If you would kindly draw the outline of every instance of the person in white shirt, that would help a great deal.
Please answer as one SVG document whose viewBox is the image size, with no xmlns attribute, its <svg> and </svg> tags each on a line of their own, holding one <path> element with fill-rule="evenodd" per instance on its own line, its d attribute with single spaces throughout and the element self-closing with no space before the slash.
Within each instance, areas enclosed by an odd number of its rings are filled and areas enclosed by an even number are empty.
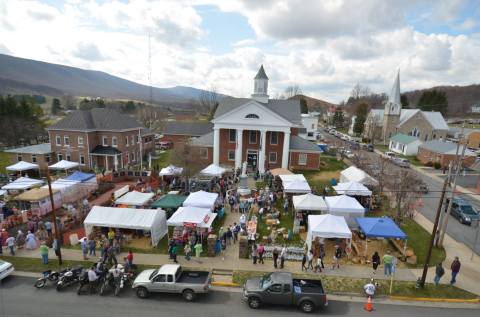
<svg viewBox="0 0 480 317">
<path fill-rule="evenodd" d="M 283 269 L 284 267 L 284 262 L 286 258 L 287 252 L 286 246 L 284 245 L 281 251 L 280 256 L 280 269 Z"/>
<path fill-rule="evenodd" d="M 364 286 L 364 290 L 367 296 L 369 297 L 373 297 L 375 293 L 376 287 L 373 279 L 371 279 L 370 282 L 365 285 Z"/>
</svg>

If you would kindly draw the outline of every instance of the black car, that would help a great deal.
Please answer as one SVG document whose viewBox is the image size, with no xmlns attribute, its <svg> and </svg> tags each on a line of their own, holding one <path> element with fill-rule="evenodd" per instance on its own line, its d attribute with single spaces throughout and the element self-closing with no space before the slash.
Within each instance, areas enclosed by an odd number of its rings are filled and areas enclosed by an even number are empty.
<svg viewBox="0 0 480 317">
<path fill-rule="evenodd" d="M 468 225 L 471 225 L 472 221 L 479 221 L 479 214 L 475 208 L 467 201 L 463 199 L 459 198 L 453 198 L 452 206 L 451 211 L 451 215 L 459 220 L 460 223 Z M 449 199 L 447 199 L 446 209 L 448 209 Z"/>
</svg>

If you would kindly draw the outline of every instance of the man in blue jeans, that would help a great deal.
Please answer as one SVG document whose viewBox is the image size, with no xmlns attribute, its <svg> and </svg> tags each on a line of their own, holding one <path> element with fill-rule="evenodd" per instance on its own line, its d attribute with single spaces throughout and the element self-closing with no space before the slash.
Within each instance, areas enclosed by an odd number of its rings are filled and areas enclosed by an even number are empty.
<svg viewBox="0 0 480 317">
<path fill-rule="evenodd" d="M 456 283 L 456 277 L 459 272 L 461 265 L 460 261 L 458 256 L 457 255 L 454 259 L 454 260 L 451 265 L 451 271 L 452 269 L 451 278 L 450 284 L 452 285 Z"/>
<path fill-rule="evenodd" d="M 45 242 L 43 242 L 40 247 L 40 252 L 42 259 L 43 264 L 48 264 L 48 247 Z"/>
<path fill-rule="evenodd" d="M 392 254 L 391 256 L 389 251 L 388 250 L 384 256 L 383 255 L 384 269 L 384 274 L 388 276 L 392 275 L 392 271 L 393 258 Z"/>
</svg>

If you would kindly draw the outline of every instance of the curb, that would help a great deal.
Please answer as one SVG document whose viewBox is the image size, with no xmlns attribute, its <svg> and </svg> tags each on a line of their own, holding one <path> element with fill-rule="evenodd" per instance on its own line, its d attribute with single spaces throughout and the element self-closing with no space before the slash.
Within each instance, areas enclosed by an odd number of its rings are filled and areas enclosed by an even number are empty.
<svg viewBox="0 0 480 317">
<path fill-rule="evenodd" d="M 216 281 L 218 282 L 212 281 L 211 284 L 213 286 L 226 287 L 230 287 L 234 288 L 236 287 L 240 287 L 240 285 L 236 283 L 230 282 L 224 282 Z"/>
<path fill-rule="evenodd" d="M 435 302 L 454 303 L 480 303 L 480 299 L 464 299 L 444 298 L 425 298 L 419 297 L 397 296 L 389 296 L 388 298 L 392 300 L 405 301 L 414 301 L 431 302 Z"/>
</svg>

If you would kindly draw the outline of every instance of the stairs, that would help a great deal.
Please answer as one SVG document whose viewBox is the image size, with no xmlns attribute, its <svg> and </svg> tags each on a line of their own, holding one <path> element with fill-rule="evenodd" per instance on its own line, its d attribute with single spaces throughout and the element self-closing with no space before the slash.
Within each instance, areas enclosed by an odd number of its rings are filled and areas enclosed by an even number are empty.
<svg viewBox="0 0 480 317">
<path fill-rule="evenodd" d="M 231 284 L 233 283 L 232 278 L 233 280 L 233 270 L 227 269 L 213 269 L 212 272 L 212 277 L 213 283 L 219 285 L 217 286 L 222 286 L 227 284 Z"/>
</svg>

